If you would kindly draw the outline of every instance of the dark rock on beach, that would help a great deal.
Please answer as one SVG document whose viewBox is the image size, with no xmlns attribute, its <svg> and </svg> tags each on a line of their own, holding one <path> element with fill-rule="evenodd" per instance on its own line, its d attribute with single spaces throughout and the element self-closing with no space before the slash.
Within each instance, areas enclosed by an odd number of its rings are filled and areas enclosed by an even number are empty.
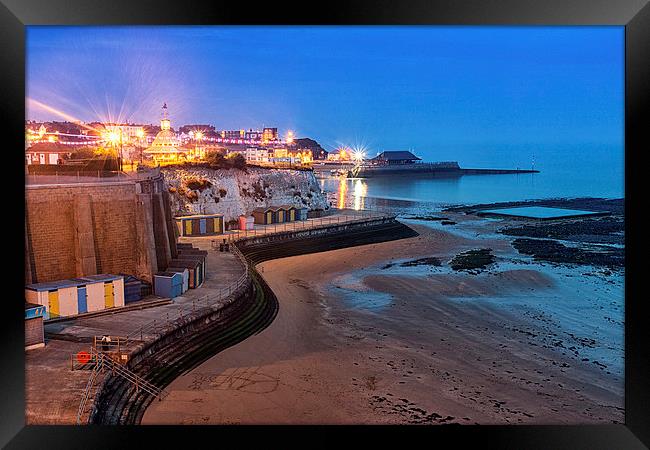
<svg viewBox="0 0 650 450">
<path fill-rule="evenodd" d="M 435 216 L 410 216 L 412 217 L 407 217 L 407 219 L 417 220 L 426 221 L 445 221 L 449 219 L 445 217 Z"/>
<path fill-rule="evenodd" d="M 519 238 L 514 240 L 512 244 L 518 252 L 524 254 L 532 256 L 536 260 L 558 263 L 581 264 L 588 265 L 612 267 L 624 267 L 625 261 L 623 248 L 613 247 L 604 247 L 597 250 L 575 247 L 568 247 L 561 243 L 554 240 L 546 239 L 537 239 Z"/>
<path fill-rule="evenodd" d="M 616 216 L 614 217 L 608 217 L 558 221 L 527 224 L 521 226 L 509 227 L 499 230 L 500 233 L 511 236 L 517 236 L 535 238 L 548 238 L 573 241 L 578 242 L 620 244 L 624 244 L 624 229 L 625 223 L 623 217 Z"/>
<path fill-rule="evenodd" d="M 482 269 L 495 262 L 496 258 L 492 253 L 492 249 L 486 248 L 488 249 L 479 249 L 471 250 L 458 254 L 451 260 L 450 265 L 453 270 L 465 270 Z"/>
<path fill-rule="evenodd" d="M 404 262 L 399 265 L 402 267 L 411 267 L 425 265 L 437 266 L 441 266 L 441 262 L 439 258 L 435 257 L 428 257 Z"/>
<path fill-rule="evenodd" d="M 441 266 L 441 262 L 439 258 L 435 257 L 427 257 L 403 262 L 398 265 L 401 267 L 412 267 L 425 265 L 432 266 Z M 394 263 L 389 263 L 385 265 L 380 269 L 388 269 L 396 265 Z"/>
</svg>

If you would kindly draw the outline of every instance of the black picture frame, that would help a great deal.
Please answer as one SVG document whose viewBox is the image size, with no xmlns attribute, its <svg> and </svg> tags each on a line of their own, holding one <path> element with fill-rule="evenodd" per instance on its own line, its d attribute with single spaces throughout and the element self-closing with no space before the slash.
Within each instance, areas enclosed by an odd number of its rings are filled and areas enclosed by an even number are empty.
<svg viewBox="0 0 650 450">
<path fill-rule="evenodd" d="M 24 326 L 23 321 L 23 264 L 24 244 L 13 236 L 23 236 L 24 203 L 19 195 L 24 186 L 24 157 L 19 150 L 23 143 L 25 108 L 25 26 L 30 25 L 309 24 L 482 25 L 619 25 L 625 27 L 625 179 L 626 213 L 625 396 L 625 424 L 596 426 L 449 426 L 427 427 L 303 427 L 299 430 L 318 434 L 318 443 L 342 444 L 355 434 L 368 443 L 372 440 L 384 441 L 388 433 L 405 445 L 421 436 L 428 445 L 445 448 L 444 441 L 456 447 L 472 443 L 481 447 L 523 449 L 551 448 L 628 449 L 650 447 L 650 383 L 647 311 L 641 283 L 643 248 L 640 243 L 643 167 L 641 160 L 650 147 L 647 133 L 650 84 L 650 7 L 647 0 L 479 0 L 343 1 L 339 0 L 312 4 L 293 4 L 201 1 L 190 2 L 103 0 L 0 0 L 0 80 L 0 122 L 8 126 L 3 155 L 5 174 L 14 175 L 4 192 L 15 203 L 5 209 L 5 242 L 16 245 L 15 253 L 4 246 L 9 264 L 3 276 L 9 288 L 2 304 L 2 316 L 6 322 L 2 328 L 0 384 L 0 445 L 10 448 L 94 448 L 135 447 L 197 445 L 203 438 L 222 446 L 225 438 L 236 437 L 244 442 L 269 431 L 279 432 L 277 444 L 284 445 L 287 439 L 298 442 L 295 429 L 286 427 L 169 427 L 25 426 Z"/>
</svg>

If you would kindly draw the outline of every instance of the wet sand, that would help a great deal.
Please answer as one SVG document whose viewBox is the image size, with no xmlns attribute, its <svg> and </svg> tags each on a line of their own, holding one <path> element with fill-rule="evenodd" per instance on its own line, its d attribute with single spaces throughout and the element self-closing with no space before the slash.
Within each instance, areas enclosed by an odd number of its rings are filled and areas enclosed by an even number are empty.
<svg viewBox="0 0 650 450">
<path fill-rule="evenodd" d="M 457 233 L 415 224 L 420 236 L 410 239 L 275 260 L 261 264 L 258 268 L 277 296 L 281 306 L 276 320 L 264 331 L 219 354 L 169 385 L 170 395 L 161 402 L 154 402 L 145 413 L 142 424 L 373 424 L 392 423 L 409 424 L 450 423 L 473 424 L 577 424 L 623 422 L 622 346 L 619 360 L 616 349 L 599 353 L 599 346 L 606 346 L 610 335 L 622 340 L 623 326 L 617 315 L 597 339 L 586 336 L 597 307 L 587 310 L 584 301 L 573 303 L 590 286 L 576 284 L 571 275 L 560 276 L 553 267 L 510 260 L 516 253 L 505 238 L 490 237 L 490 222 L 468 222 L 463 232 Z M 463 250 L 482 247 L 492 248 L 500 263 L 480 273 L 454 272 L 447 268 L 429 267 L 382 269 L 387 263 L 432 256 L 447 261 Z M 589 302 L 623 304 L 622 289 L 602 287 L 589 292 Z M 539 302 L 562 302 L 550 313 L 539 307 Z"/>
</svg>

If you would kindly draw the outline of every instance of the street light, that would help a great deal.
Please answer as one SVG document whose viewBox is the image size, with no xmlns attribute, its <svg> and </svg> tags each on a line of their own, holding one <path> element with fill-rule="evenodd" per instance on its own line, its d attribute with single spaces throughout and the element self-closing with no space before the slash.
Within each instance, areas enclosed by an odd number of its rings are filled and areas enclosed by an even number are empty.
<svg viewBox="0 0 650 450">
<path fill-rule="evenodd" d="M 365 156 L 365 152 L 358 150 L 359 151 L 354 151 L 352 156 L 354 160 L 360 163 L 361 162 L 362 162 Z"/>
<path fill-rule="evenodd" d="M 143 128 L 139 128 L 136 133 L 136 134 L 138 138 L 138 145 L 140 152 L 140 164 L 144 163 L 143 162 L 143 147 L 142 142 L 145 135 Z"/>
</svg>

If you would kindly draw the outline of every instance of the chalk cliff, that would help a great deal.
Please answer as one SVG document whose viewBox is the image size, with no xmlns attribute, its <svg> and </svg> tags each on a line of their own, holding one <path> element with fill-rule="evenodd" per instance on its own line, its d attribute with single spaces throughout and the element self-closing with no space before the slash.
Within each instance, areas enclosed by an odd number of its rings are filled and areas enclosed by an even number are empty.
<svg viewBox="0 0 650 450">
<path fill-rule="evenodd" d="M 313 172 L 307 171 L 280 169 L 265 169 L 248 167 L 245 171 L 234 169 L 183 168 L 175 167 L 162 168 L 166 187 L 170 193 L 172 215 L 222 213 L 226 221 L 237 219 L 240 214 L 250 215 L 255 207 L 286 204 L 313 209 L 325 209 L 329 207 L 326 197 L 322 192 Z"/>
</svg>

